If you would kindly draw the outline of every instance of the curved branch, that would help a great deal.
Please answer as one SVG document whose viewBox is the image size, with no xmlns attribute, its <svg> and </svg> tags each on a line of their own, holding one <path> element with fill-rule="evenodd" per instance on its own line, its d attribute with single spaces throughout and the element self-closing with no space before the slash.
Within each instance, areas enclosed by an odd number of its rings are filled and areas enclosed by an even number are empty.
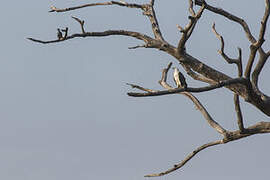
<svg viewBox="0 0 270 180">
<path fill-rule="evenodd" d="M 225 45 L 223 37 L 216 31 L 215 27 L 215 23 L 213 23 L 212 28 L 212 29 L 214 33 L 221 42 L 221 49 L 217 52 L 230 64 L 236 64 L 238 67 L 238 77 L 242 77 L 243 70 L 242 69 L 242 52 L 241 48 L 238 48 L 238 51 L 239 55 L 237 59 L 233 59 L 227 56 L 224 51 L 224 47 Z"/>
<path fill-rule="evenodd" d="M 145 177 L 153 177 L 162 176 L 170 173 L 173 172 L 182 167 L 198 153 L 203 150 L 209 147 L 230 142 L 253 135 L 257 134 L 270 133 L 270 122 L 260 122 L 256 124 L 245 129 L 244 134 L 243 132 L 239 130 L 231 132 L 229 132 L 225 138 L 221 140 L 211 142 L 203 145 L 199 147 L 193 151 L 183 160 L 179 163 L 175 165 L 174 166 L 174 167 L 167 170 L 163 172 L 153 174 L 145 175 Z"/>
<path fill-rule="evenodd" d="M 73 19 L 77 21 L 80 25 L 82 33 L 84 34 L 85 32 L 84 25 L 85 21 L 73 16 L 72 17 Z"/>
<path fill-rule="evenodd" d="M 154 174 L 145 175 L 145 177 L 156 177 L 165 175 L 177 170 L 178 169 L 182 167 L 198 153 L 203 150 L 209 147 L 221 144 L 223 144 L 223 140 L 217 140 L 219 141 L 214 141 L 203 145 L 199 147 L 194 150 L 183 160 L 179 163 L 174 165 L 174 167 L 170 169 L 169 169 L 166 171 L 160 173 Z"/>
</svg>

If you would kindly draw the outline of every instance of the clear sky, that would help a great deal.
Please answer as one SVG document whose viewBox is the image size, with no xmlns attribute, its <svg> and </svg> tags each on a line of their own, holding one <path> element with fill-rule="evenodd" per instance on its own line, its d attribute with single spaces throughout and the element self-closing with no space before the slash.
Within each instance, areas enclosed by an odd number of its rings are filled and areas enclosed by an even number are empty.
<svg viewBox="0 0 270 180">
<path fill-rule="evenodd" d="M 98 1 L 45 0 L 39 1 L 30 0 L 26 1 L 3 1 L 0 8 L 1 19 L 0 88 L 0 179 L 9 180 L 115 180 L 141 180 L 145 174 L 160 172 L 165 170 L 181 160 L 195 148 L 205 143 L 222 138 L 214 130 L 210 128 L 200 113 L 188 99 L 179 95 L 145 98 L 133 98 L 126 95 L 131 89 L 125 83 L 135 83 L 152 89 L 162 89 L 157 82 L 161 76 L 161 70 L 171 61 L 177 66 L 176 60 L 166 54 L 153 49 L 143 49 L 129 50 L 128 47 L 138 45 L 140 41 L 124 37 L 114 37 L 75 39 L 55 44 L 46 45 L 34 43 L 25 39 L 29 37 L 40 38 L 45 40 L 56 39 L 56 28 L 69 26 L 70 33 L 80 32 L 79 24 L 69 17 L 74 16 L 86 20 L 86 31 L 101 31 L 111 29 L 123 29 L 143 32 L 152 36 L 151 27 L 146 18 L 138 10 L 118 7 L 101 7 L 87 8 L 66 13 L 48 13 L 49 6 L 65 7 Z M 181 169 L 165 177 L 169 180 L 206 178 L 224 180 L 229 178 L 250 180 L 255 179 L 266 179 L 269 175 L 270 147 L 269 134 L 254 136 L 227 144 L 213 147 L 201 152 Z M 240 26 L 206 11 L 197 26 L 192 37 L 187 46 L 187 52 L 231 76 L 236 77 L 236 66 L 227 64 L 217 53 L 220 44 L 211 30 L 211 25 L 215 20 L 217 31 L 224 36 L 226 44 L 226 52 L 236 58 L 238 45 L 243 51 L 245 64 L 249 52 L 247 40 Z M 164 36 L 169 43 L 176 44 L 180 36 L 175 24 L 185 26 L 188 22 L 188 0 L 172 0 L 168 1 L 156 0 L 156 12 Z M 232 93 L 225 88 L 196 95 L 208 109 L 210 114 L 222 125 L 230 130 L 237 129 Z M 225 9 L 245 19 L 250 26 L 252 33 L 257 36 L 264 9 L 264 0 L 255 1 L 237 0 L 222 0 L 209 3 Z M 261 121 L 269 121 L 269 118 L 250 105 L 242 102 L 245 124 L 249 125 Z M 266 94 L 270 94 L 269 78 L 270 71 L 269 62 L 263 70 L 259 84 Z M 270 50 L 270 34 L 267 28 L 265 50 Z M 188 84 L 194 88 L 203 85 L 187 77 Z M 148 1 L 131 0 L 127 2 L 143 3 Z"/>
</svg>

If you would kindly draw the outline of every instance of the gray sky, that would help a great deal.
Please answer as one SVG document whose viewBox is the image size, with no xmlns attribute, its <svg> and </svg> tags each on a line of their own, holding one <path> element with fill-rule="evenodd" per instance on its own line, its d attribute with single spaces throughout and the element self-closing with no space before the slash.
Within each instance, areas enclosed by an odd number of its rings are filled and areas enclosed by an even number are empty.
<svg viewBox="0 0 270 180">
<path fill-rule="evenodd" d="M 139 10 L 116 7 L 103 7 L 87 8 L 62 14 L 48 13 L 50 5 L 64 7 L 97 1 L 45 0 L 39 1 L 30 0 L 26 1 L 4 1 L 0 8 L 1 22 L 0 87 L 0 115 L 1 119 L 0 134 L 0 179 L 11 180 L 81 180 L 90 179 L 131 180 L 146 179 L 142 175 L 163 171 L 181 160 L 196 147 L 208 142 L 221 138 L 206 122 L 190 101 L 183 96 L 175 95 L 151 98 L 131 98 L 125 94 L 131 90 L 125 83 L 136 83 L 150 88 L 161 89 L 157 82 L 161 76 L 161 70 L 171 61 L 178 65 L 173 58 L 161 52 L 151 49 L 128 50 L 127 47 L 138 45 L 139 41 L 124 37 L 115 37 L 76 39 L 56 44 L 43 45 L 27 41 L 27 37 L 39 38 L 48 40 L 56 38 L 56 28 L 69 26 L 71 33 L 80 31 L 80 26 L 69 16 L 75 16 L 86 20 L 86 31 L 101 31 L 111 29 L 124 29 L 138 31 L 152 35 L 149 23 Z M 202 152 L 181 169 L 165 177 L 170 180 L 203 178 L 224 180 L 229 178 L 250 180 L 255 178 L 264 179 L 269 176 L 270 146 L 269 135 L 258 135 L 224 145 L 216 146 Z M 188 52 L 212 66 L 232 76 L 236 77 L 236 67 L 226 64 L 217 53 L 220 43 L 211 31 L 211 25 L 215 20 L 217 31 L 225 37 L 227 54 L 237 57 L 237 46 L 243 48 L 245 64 L 248 53 L 248 43 L 243 32 L 239 26 L 221 17 L 205 11 L 187 47 Z M 180 36 L 177 31 L 176 24 L 184 26 L 188 23 L 187 1 L 156 1 L 156 11 L 165 38 L 172 44 L 176 44 Z M 210 92 L 196 95 L 207 108 L 216 121 L 231 130 L 236 128 L 236 121 L 232 99 L 233 94 L 224 88 Z M 264 8 L 264 1 L 224 0 L 218 1 L 216 5 L 228 10 L 245 19 L 250 26 L 252 32 L 257 38 L 260 22 Z M 269 118 L 248 104 L 242 104 L 246 125 L 261 121 L 269 121 Z M 270 87 L 266 80 L 270 75 L 270 70 L 267 63 L 260 80 L 260 85 L 266 94 L 270 94 Z M 187 82 L 193 86 L 202 85 L 187 77 Z M 270 50 L 269 40 L 263 46 Z M 266 41 L 270 37 L 269 29 L 267 29 Z M 128 2 L 147 2 L 138 0 Z"/>
</svg>

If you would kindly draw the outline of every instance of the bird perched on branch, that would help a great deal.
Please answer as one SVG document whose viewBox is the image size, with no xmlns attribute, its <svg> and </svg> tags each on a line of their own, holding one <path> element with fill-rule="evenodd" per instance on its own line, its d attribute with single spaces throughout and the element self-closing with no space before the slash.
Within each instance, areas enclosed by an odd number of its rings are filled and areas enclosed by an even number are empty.
<svg viewBox="0 0 270 180">
<path fill-rule="evenodd" d="M 61 31 L 58 27 L 57 32 L 58 30 L 57 35 L 57 36 L 60 41 L 63 37 L 63 36 Z"/>
<path fill-rule="evenodd" d="M 185 88 L 187 87 L 187 85 L 184 75 L 177 69 L 179 68 L 173 67 L 174 71 L 173 75 L 175 84 L 176 84 L 177 88 L 182 88 L 180 87 Z"/>
</svg>

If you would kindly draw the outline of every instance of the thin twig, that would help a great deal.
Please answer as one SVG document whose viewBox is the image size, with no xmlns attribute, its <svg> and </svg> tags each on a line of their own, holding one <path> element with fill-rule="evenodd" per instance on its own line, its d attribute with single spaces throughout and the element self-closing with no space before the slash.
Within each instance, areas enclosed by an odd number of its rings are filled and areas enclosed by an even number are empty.
<svg viewBox="0 0 270 180">
<path fill-rule="evenodd" d="M 225 44 L 224 41 L 223 37 L 216 31 L 215 27 L 215 23 L 213 23 L 212 28 L 212 30 L 216 36 L 221 42 L 221 47 L 219 51 L 217 52 L 230 64 L 234 64 L 232 63 L 237 64 L 238 64 L 239 60 L 240 59 L 234 59 L 230 58 L 225 54 L 224 49 Z"/>
<path fill-rule="evenodd" d="M 48 12 L 65 12 L 74 10 L 83 8 L 88 7 L 96 6 L 100 6 L 117 5 L 122 6 L 130 8 L 138 8 L 142 9 L 142 5 L 131 3 L 113 1 L 108 1 L 110 2 L 98 3 L 91 3 L 78 6 L 71 7 L 67 8 L 56 8 L 55 6 L 51 6 L 51 10 Z"/>
<path fill-rule="evenodd" d="M 151 89 L 145 88 L 141 86 L 129 83 L 125 83 L 128 85 L 132 87 L 133 88 L 135 88 L 143 91 L 150 92 L 158 92 L 156 91 Z"/>
<path fill-rule="evenodd" d="M 72 16 L 73 20 L 74 19 L 80 24 L 82 33 L 84 34 L 85 33 L 84 24 L 84 20 L 80 20 L 79 18 Z"/>
<path fill-rule="evenodd" d="M 128 48 L 128 49 L 132 49 L 143 48 L 147 48 L 147 45 L 143 44 L 145 45 L 140 45 L 129 47 Z"/>
</svg>

